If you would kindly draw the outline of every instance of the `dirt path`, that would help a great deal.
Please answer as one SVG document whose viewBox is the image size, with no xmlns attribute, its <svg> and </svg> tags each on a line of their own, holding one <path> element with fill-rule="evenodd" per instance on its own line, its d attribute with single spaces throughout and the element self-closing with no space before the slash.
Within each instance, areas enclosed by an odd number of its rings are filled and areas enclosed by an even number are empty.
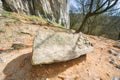
<svg viewBox="0 0 120 80">
<path fill-rule="evenodd" d="M 72 60 L 67 62 L 61 63 L 57 63 L 49 65 L 32 66 L 31 63 L 32 48 L 27 48 L 20 50 L 13 50 L 13 51 L 2 54 L 0 54 L 0 60 L 1 58 L 0 65 L 0 80 L 92 80 L 96 79 L 103 80 L 111 80 L 115 77 L 120 77 L 120 69 L 116 68 L 117 67 L 109 62 L 111 58 L 114 59 L 117 64 L 120 64 L 120 58 L 118 58 L 115 56 L 111 54 L 109 54 L 108 50 L 113 49 L 114 49 L 120 52 L 120 50 L 116 48 L 113 48 L 112 46 L 114 42 L 111 40 L 107 40 L 107 39 L 90 36 L 90 40 L 93 44 L 95 49 L 93 52 L 89 53 L 85 56 L 81 56 L 80 58 Z"/>
</svg>

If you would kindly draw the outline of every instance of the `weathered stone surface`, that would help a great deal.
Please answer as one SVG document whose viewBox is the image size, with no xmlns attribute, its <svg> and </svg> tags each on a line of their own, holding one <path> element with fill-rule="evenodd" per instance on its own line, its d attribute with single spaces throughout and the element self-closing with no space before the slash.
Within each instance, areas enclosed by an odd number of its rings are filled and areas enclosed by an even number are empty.
<svg viewBox="0 0 120 80">
<path fill-rule="evenodd" d="M 66 61 L 80 57 L 80 56 L 85 54 L 93 50 L 93 48 L 85 35 L 81 33 L 77 34 L 62 32 L 42 31 L 36 36 L 36 37 L 34 41 L 33 52 L 32 61 L 33 65 L 44 64 L 48 64 L 56 62 L 61 62 Z"/>
<path fill-rule="evenodd" d="M 113 49 L 109 50 L 109 53 L 114 55 L 117 56 L 119 55 L 119 52 Z"/>
<path fill-rule="evenodd" d="M 113 80 L 120 80 L 120 78 L 118 77 L 114 77 Z"/>
<path fill-rule="evenodd" d="M 4 9 L 8 11 L 13 11 L 18 13 L 22 13 L 30 15 L 35 15 L 43 17 L 50 21 L 56 22 L 60 24 L 66 26 L 64 27 L 69 28 L 69 23 L 70 25 L 69 18 L 69 0 L 2 0 Z"/>
</svg>

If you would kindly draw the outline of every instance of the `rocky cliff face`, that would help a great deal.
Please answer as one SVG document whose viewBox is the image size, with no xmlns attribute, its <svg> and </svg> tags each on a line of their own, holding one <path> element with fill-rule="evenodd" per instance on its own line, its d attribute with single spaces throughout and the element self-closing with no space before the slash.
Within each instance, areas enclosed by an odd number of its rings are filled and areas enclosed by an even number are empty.
<svg viewBox="0 0 120 80">
<path fill-rule="evenodd" d="M 68 4 L 69 0 L 2 0 L 3 4 L 5 10 L 12 11 L 20 13 L 24 13 L 30 15 L 34 15 L 41 16 L 45 18 L 47 18 L 48 21 L 53 21 L 65 26 L 67 28 L 69 28 L 69 8 Z"/>
<path fill-rule="evenodd" d="M 1 0 L 0 1 L 0 10 L 2 8 L 2 4 Z"/>
</svg>

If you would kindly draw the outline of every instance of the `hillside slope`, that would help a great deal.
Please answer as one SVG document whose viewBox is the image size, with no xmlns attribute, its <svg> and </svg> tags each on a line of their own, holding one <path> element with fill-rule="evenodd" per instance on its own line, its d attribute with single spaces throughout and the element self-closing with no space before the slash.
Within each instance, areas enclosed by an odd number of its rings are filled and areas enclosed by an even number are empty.
<svg viewBox="0 0 120 80">
<path fill-rule="evenodd" d="M 44 19 L 39 19 L 36 17 L 30 17 L 23 15 L 21 15 L 14 13 L 1 12 L 0 14 L 2 14 L 0 17 L 0 80 L 119 80 L 120 76 L 120 49 L 113 47 L 113 46 L 116 42 L 112 40 L 101 37 L 94 36 L 90 35 L 87 35 L 90 41 L 93 45 L 94 47 L 94 51 L 86 55 L 76 59 L 66 62 L 61 63 L 57 63 L 49 65 L 32 66 L 31 64 L 32 48 L 34 37 L 40 29 L 41 30 L 49 30 L 62 31 L 66 31 L 66 30 L 61 28 L 57 28 L 55 24 L 54 25 L 45 21 Z M 112 50 L 117 51 L 118 55 L 111 54 L 110 55 L 109 50 Z M 18 43 L 23 44 L 23 46 L 17 45 L 19 46 L 13 46 L 16 44 L 20 44 Z"/>
</svg>

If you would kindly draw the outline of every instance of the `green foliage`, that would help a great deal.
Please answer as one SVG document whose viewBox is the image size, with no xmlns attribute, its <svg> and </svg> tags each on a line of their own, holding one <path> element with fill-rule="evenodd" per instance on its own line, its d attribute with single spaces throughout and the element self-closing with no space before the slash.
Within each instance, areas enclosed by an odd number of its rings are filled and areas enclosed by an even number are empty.
<svg viewBox="0 0 120 80">
<path fill-rule="evenodd" d="M 98 24 L 95 29 L 92 30 L 90 34 L 98 36 L 100 33 L 102 28 L 101 27 L 100 28 Z"/>
</svg>

